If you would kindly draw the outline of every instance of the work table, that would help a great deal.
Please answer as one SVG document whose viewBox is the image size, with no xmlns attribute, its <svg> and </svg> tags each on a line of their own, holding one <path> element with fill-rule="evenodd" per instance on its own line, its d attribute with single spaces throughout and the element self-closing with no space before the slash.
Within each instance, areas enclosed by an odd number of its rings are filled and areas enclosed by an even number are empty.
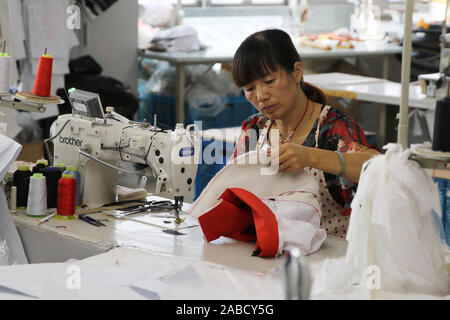
<svg viewBox="0 0 450 320">
<path fill-rule="evenodd" d="M 83 259 L 93 255 L 106 252 L 117 247 L 139 248 L 157 254 L 187 258 L 217 263 L 245 270 L 265 271 L 282 265 L 282 259 L 266 259 L 251 256 L 254 249 L 254 243 L 245 243 L 222 237 L 210 243 L 205 242 L 200 226 L 191 227 L 184 229 L 183 228 L 197 223 L 191 216 L 181 215 L 187 219 L 178 230 L 183 235 L 175 235 L 163 232 L 164 224 L 158 221 L 174 220 L 154 216 L 168 216 L 168 212 L 147 213 L 135 214 L 128 217 L 142 222 L 114 218 L 103 213 L 95 213 L 88 216 L 102 221 L 107 227 L 96 227 L 80 220 L 64 221 L 53 219 L 39 226 L 39 219 L 28 217 L 24 211 L 18 211 L 13 217 L 22 240 L 27 255 L 31 263 L 63 262 L 72 259 Z M 328 257 L 340 257 L 345 256 L 346 242 L 336 238 L 328 238 L 319 251 L 307 257 L 308 261 L 312 263 L 319 262 Z M 190 204 L 184 204 L 183 210 L 189 210 Z M 159 224 L 163 227 L 153 226 L 145 223 Z M 158 197 L 148 197 L 152 200 L 162 199 Z M 172 229 L 173 221 L 166 229 Z"/>
</svg>

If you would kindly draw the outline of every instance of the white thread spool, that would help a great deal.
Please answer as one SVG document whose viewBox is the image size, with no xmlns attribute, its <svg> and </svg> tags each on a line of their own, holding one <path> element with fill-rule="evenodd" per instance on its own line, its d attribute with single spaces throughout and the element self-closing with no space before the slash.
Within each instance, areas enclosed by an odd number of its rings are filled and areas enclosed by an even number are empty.
<svg viewBox="0 0 450 320">
<path fill-rule="evenodd" d="M 12 188 L 11 186 L 10 203 L 10 212 L 12 213 L 16 213 L 17 211 L 17 187 L 13 186 Z"/>
<path fill-rule="evenodd" d="M 35 217 L 41 217 L 47 215 L 47 200 L 46 179 L 42 173 L 35 173 L 30 179 L 29 191 L 28 198 L 27 215 Z"/>
<path fill-rule="evenodd" d="M 0 53 L 0 94 L 9 93 L 10 85 L 10 64 L 11 58 L 5 54 Z"/>
</svg>

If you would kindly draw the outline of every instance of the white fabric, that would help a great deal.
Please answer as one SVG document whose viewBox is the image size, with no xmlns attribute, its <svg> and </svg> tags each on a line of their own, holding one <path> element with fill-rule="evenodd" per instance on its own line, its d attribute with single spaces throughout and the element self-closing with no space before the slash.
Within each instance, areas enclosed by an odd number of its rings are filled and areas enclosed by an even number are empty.
<svg viewBox="0 0 450 320">
<path fill-rule="evenodd" d="M 46 47 L 48 52 L 53 58 L 53 75 L 61 75 L 69 73 L 68 64 L 70 56 L 70 50 L 79 43 L 74 31 L 67 28 L 66 23 L 67 15 L 66 10 L 70 3 L 68 0 L 24 0 L 24 9 L 23 11 L 26 34 L 26 44 L 30 54 L 28 59 L 30 71 L 26 73 L 26 76 L 36 76 L 39 59 L 43 54 Z M 30 91 L 30 86 L 28 83 L 28 87 L 24 87 L 24 91 Z M 52 86 L 52 92 L 57 89 Z M 34 83 L 34 79 L 31 83 Z"/>
<path fill-rule="evenodd" d="M 449 278 L 447 273 L 443 246 L 433 223 L 440 221 L 439 217 L 433 220 L 433 212 L 440 213 L 440 208 L 437 188 L 430 176 L 413 161 L 409 160 L 410 150 L 403 152 L 400 145 L 387 145 L 387 154 L 375 157 L 364 164 L 357 192 L 352 203 L 352 213 L 347 238 L 349 243 L 345 259 L 326 260 L 313 285 L 313 295 L 317 298 L 351 298 L 356 296 L 370 298 L 376 296 L 376 288 L 367 285 L 369 266 L 379 266 L 380 274 L 379 282 L 381 291 L 402 292 L 438 295 L 449 294 Z"/>
<path fill-rule="evenodd" d="M 0 267 L 0 300 L 12 299 L 89 300 L 107 299 L 112 300 L 141 300 L 145 299 L 156 300 L 212 300 L 271 300 L 284 298 L 282 275 L 278 270 L 265 274 L 241 270 L 204 261 L 155 254 L 141 250 L 129 248 L 115 248 L 103 254 L 98 255 L 79 261 L 72 260 L 65 263 L 31 264 L 24 266 L 12 266 Z M 81 276 L 77 282 L 77 275 Z"/>
<path fill-rule="evenodd" d="M 11 138 L 15 138 L 20 132 L 22 128 L 18 123 L 16 113 L 17 115 L 17 111 L 13 109 L 4 107 L 0 107 L 0 123 L 4 123 L 6 127 L 6 131 L 5 135 Z"/>
<path fill-rule="evenodd" d="M 12 85 L 16 85 L 17 81 L 19 78 L 19 74 L 17 69 L 16 60 L 20 60 L 26 58 L 25 43 L 25 35 L 22 14 L 22 5 L 21 1 L 13 0 L 0 0 L 0 43 L 1 45 L 3 40 L 7 40 L 6 51 L 11 58 L 10 80 Z"/>
<path fill-rule="evenodd" d="M 320 228 L 320 219 L 321 213 L 318 193 L 319 188 L 314 178 L 305 172 L 298 174 L 277 173 L 262 163 L 268 163 L 265 152 L 253 151 L 242 155 L 227 164 L 210 182 L 193 205 L 189 213 L 196 218 L 208 212 L 220 203 L 219 198 L 227 188 L 242 188 L 254 194 L 265 202 L 277 219 L 279 231 L 279 254 L 285 245 L 290 244 L 297 245 L 304 254 L 309 254 L 319 249 L 326 237 L 326 231 Z M 269 200 L 270 197 L 276 201 Z"/>
<path fill-rule="evenodd" d="M 23 16 L 26 39 L 25 43 L 29 54 L 26 60 L 22 61 L 21 66 L 22 71 L 20 79 L 23 81 L 23 91 L 32 91 L 34 86 L 35 78 L 38 69 L 39 59 L 44 53 L 46 47 L 48 52 L 53 58 L 52 75 L 51 94 L 55 94 L 57 89 L 65 87 L 64 75 L 69 73 L 69 66 L 70 52 L 73 47 L 80 44 L 74 30 L 67 28 L 66 23 L 67 15 L 66 10 L 70 4 L 70 0 L 23 0 Z M 49 104 L 45 113 L 32 113 L 33 120 L 38 120 L 59 115 L 57 105 Z"/>
<path fill-rule="evenodd" d="M 169 52 L 184 51 L 198 51 L 202 47 L 197 35 L 197 31 L 193 28 L 189 26 L 185 25 L 182 25 L 162 30 L 158 30 L 154 35 L 151 43 L 156 43 L 167 51 Z"/>
<path fill-rule="evenodd" d="M 28 263 L 19 235 L 10 213 L 3 190 L 0 187 L 0 265 L 11 264 L 24 264 Z M 22 149 L 21 145 L 5 136 L 0 134 L 0 180 L 2 180 L 10 167 L 17 157 Z"/>
<path fill-rule="evenodd" d="M 276 217 L 278 225 L 279 245 L 278 254 L 282 253 L 283 249 L 289 245 L 294 245 L 300 248 L 302 254 L 309 254 L 318 250 L 326 238 L 326 231 L 320 228 L 320 213 L 317 209 L 319 207 L 314 207 L 297 200 L 287 200 L 278 198 L 277 200 L 266 199 L 261 200 L 266 204 Z"/>
<path fill-rule="evenodd" d="M 24 0 L 23 4 L 25 8 L 26 12 L 25 16 L 27 29 L 27 42 L 29 49 L 31 58 L 38 59 L 42 55 L 45 48 L 48 48 L 48 52 L 55 59 L 62 59 L 68 62 L 70 55 L 70 49 L 79 43 L 74 31 L 67 28 L 66 21 L 68 16 L 66 12 L 67 8 L 70 4 L 70 0 Z M 32 74 L 36 74 L 37 65 L 35 63 Z"/>
</svg>

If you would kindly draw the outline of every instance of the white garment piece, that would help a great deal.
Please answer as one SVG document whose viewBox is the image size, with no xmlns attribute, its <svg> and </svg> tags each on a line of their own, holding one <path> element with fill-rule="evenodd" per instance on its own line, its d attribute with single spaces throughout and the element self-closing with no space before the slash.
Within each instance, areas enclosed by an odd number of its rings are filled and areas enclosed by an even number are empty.
<svg viewBox="0 0 450 320">
<path fill-rule="evenodd" d="M 195 36 L 197 35 L 197 31 L 192 27 L 187 25 L 181 25 L 166 29 L 161 29 L 156 32 L 153 38 L 154 41 L 166 40 L 170 40 L 189 36 Z"/>
<path fill-rule="evenodd" d="M 17 111 L 13 109 L 4 107 L 0 107 L 0 123 L 4 123 L 7 124 L 6 129 L 6 136 L 13 139 L 21 132 L 22 128 L 18 123 L 17 118 Z"/>
<path fill-rule="evenodd" d="M 69 0 L 23 0 L 23 16 L 26 39 L 26 47 L 30 53 L 25 62 L 21 64 L 22 71 L 21 78 L 23 82 L 23 91 L 32 91 L 39 62 L 39 58 L 44 54 L 44 49 L 47 48 L 47 52 L 53 57 L 52 78 L 51 94 L 55 94 L 56 90 L 65 86 L 64 74 L 70 73 L 68 67 L 71 49 L 80 44 L 73 30 L 67 29 L 66 22 L 67 17 L 66 9 L 71 4 Z M 56 105 L 47 106 L 48 112 L 44 115 L 34 115 L 35 120 L 58 115 L 59 113 Z"/>
<path fill-rule="evenodd" d="M 28 262 L 17 230 L 10 213 L 3 190 L 0 188 L 0 264 L 27 264 Z M 17 157 L 22 149 L 21 145 L 5 136 L 0 134 L 0 180 L 2 180 L 10 167 Z"/>
<path fill-rule="evenodd" d="M 279 244 L 278 253 L 282 253 L 283 249 L 287 246 L 291 245 L 299 247 L 302 253 L 306 255 L 317 251 L 325 240 L 327 235 L 325 230 L 320 228 L 320 212 L 314 207 L 297 200 L 287 200 L 278 198 L 277 200 L 265 199 L 262 200 L 275 215 L 278 225 Z"/>
<path fill-rule="evenodd" d="M 7 42 L 5 51 L 11 58 L 11 70 L 10 68 L 11 85 L 16 85 L 19 77 L 16 61 L 26 58 L 25 41 L 25 37 L 24 26 L 22 16 L 22 5 L 21 1 L 13 0 L 0 0 L 0 45 L 5 39 Z"/>
<path fill-rule="evenodd" d="M 181 25 L 175 27 L 162 30 L 158 30 L 153 36 L 152 43 L 155 43 L 169 52 L 184 51 L 197 51 L 202 48 L 195 29 L 189 26 L 185 25 Z"/>
<path fill-rule="evenodd" d="M 361 297 L 370 298 L 376 297 L 376 287 L 366 284 L 375 278 L 368 279 L 370 265 L 379 267 L 379 289 L 399 293 L 416 293 L 438 295 L 449 294 L 449 281 L 444 254 L 445 247 L 441 242 L 434 224 L 441 220 L 438 216 L 434 221 L 433 212 L 440 213 L 440 207 L 438 191 L 430 176 L 413 161 L 407 159 L 412 153 L 408 150 L 403 152 L 400 145 L 389 144 L 387 153 L 371 159 L 363 165 L 358 189 L 352 204 L 352 213 L 347 238 L 349 244 L 345 258 L 325 261 L 323 266 L 313 284 L 313 297 L 320 299 Z"/>
<path fill-rule="evenodd" d="M 155 41 L 160 46 L 163 48 L 168 52 L 172 52 L 185 51 L 187 52 L 192 51 L 197 51 L 201 49 L 201 45 L 197 37 L 198 36 L 184 36 L 186 37 L 182 37 L 169 40 L 164 39 L 164 40 Z"/>
<path fill-rule="evenodd" d="M 309 254 L 319 249 L 326 237 L 326 231 L 320 228 L 320 222 L 321 212 L 318 193 L 320 188 L 314 178 L 304 172 L 297 174 L 278 173 L 262 163 L 268 163 L 266 152 L 253 151 L 242 155 L 231 161 L 218 173 L 212 179 L 192 206 L 189 214 L 198 219 L 202 215 L 208 212 L 219 204 L 221 200 L 218 200 L 226 189 L 237 188 L 245 189 L 260 198 L 269 208 L 277 219 L 279 234 L 279 254 L 285 245 L 292 244 L 299 247 L 303 254 Z"/>
<path fill-rule="evenodd" d="M 78 40 L 73 30 L 67 29 L 66 22 L 68 16 L 66 12 L 67 8 L 70 4 L 70 0 L 24 0 L 24 19 L 26 19 L 27 33 L 27 42 L 31 58 L 38 58 L 43 55 L 45 47 L 54 59 L 62 59 L 68 61 L 70 56 L 70 49 L 74 46 L 79 44 Z"/>
</svg>

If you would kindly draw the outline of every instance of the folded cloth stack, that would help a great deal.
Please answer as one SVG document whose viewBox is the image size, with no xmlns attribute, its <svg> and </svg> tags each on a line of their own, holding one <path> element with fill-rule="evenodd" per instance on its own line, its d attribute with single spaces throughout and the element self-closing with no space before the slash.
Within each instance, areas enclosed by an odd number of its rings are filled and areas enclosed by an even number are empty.
<svg viewBox="0 0 450 320">
<path fill-rule="evenodd" d="M 222 236 L 241 241 L 249 242 L 256 241 L 254 254 L 263 257 L 275 257 L 281 254 L 284 248 L 288 245 L 297 246 L 303 254 L 309 254 L 318 250 L 326 237 L 326 231 L 320 228 L 321 211 L 318 194 L 319 189 L 315 179 L 306 170 L 296 175 L 272 172 L 259 160 L 258 151 L 254 151 L 236 158 L 232 163 L 228 163 L 210 182 L 194 204 L 189 213 L 198 220 L 207 241 L 212 241 Z"/>
<path fill-rule="evenodd" d="M 189 26 L 185 25 L 180 25 L 175 27 L 163 30 L 159 30 L 155 33 L 150 45 L 149 49 L 156 49 L 165 51 L 169 52 L 186 51 L 195 51 L 202 50 L 204 47 L 200 42 L 197 35 L 197 31 L 193 28 Z"/>
</svg>

